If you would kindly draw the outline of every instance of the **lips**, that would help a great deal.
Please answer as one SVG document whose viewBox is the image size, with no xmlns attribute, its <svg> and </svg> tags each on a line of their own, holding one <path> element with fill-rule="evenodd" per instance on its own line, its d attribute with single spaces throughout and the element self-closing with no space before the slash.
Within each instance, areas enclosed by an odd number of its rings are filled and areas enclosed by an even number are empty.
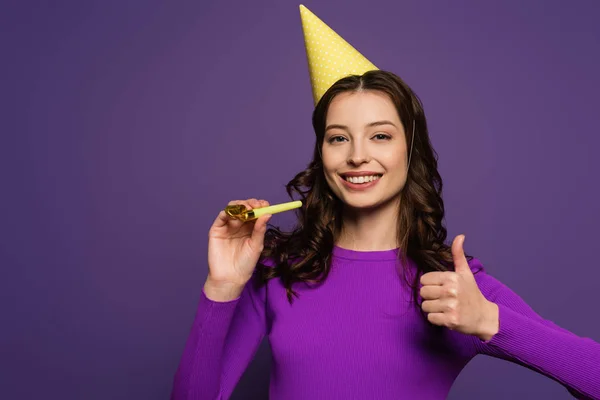
<svg viewBox="0 0 600 400">
<path fill-rule="evenodd" d="M 343 176 L 343 178 L 348 182 L 361 184 L 359 183 L 368 183 L 378 179 L 381 178 L 381 174 L 373 174 L 375 175 L 370 175 L 350 176 Z"/>
<path fill-rule="evenodd" d="M 353 191 L 360 191 L 368 189 L 373 187 L 380 181 L 383 174 L 372 173 L 366 174 L 358 174 L 355 173 L 351 174 L 346 174 L 340 175 L 340 179 L 345 187 Z"/>
<path fill-rule="evenodd" d="M 383 174 L 375 172 L 369 171 L 354 171 L 345 173 L 338 174 L 344 179 L 352 183 L 359 184 L 368 183 L 375 180 L 380 178 Z"/>
<path fill-rule="evenodd" d="M 361 176 L 378 175 L 382 175 L 382 173 L 380 173 L 373 171 L 349 171 L 347 172 L 339 173 L 339 175 L 344 177 L 355 176 Z"/>
</svg>

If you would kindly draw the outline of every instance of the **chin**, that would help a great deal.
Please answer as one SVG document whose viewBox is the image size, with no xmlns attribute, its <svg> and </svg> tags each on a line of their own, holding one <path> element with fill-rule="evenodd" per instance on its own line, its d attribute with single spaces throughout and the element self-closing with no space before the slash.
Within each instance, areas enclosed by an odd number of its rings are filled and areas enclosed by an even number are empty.
<svg viewBox="0 0 600 400">
<path fill-rule="evenodd" d="M 347 207 L 352 209 L 361 210 L 372 210 L 377 208 L 382 205 L 382 201 L 371 199 L 354 199 L 342 198 L 342 203 Z"/>
<path fill-rule="evenodd" d="M 399 202 L 399 194 L 389 195 L 387 196 L 375 193 L 369 195 L 359 194 L 350 194 L 344 193 L 344 196 L 337 196 L 345 206 L 351 209 L 370 211 L 380 208 L 387 208 Z"/>
</svg>

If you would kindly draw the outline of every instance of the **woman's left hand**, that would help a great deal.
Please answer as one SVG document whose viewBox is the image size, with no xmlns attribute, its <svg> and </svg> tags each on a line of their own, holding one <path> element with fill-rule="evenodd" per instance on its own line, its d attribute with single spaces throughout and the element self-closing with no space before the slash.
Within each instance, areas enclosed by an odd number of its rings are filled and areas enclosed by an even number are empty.
<svg viewBox="0 0 600 400">
<path fill-rule="evenodd" d="M 459 235 L 454 240 L 452 246 L 452 253 L 455 267 L 455 271 L 437 271 L 424 274 L 420 281 L 422 285 L 419 293 L 423 299 L 422 308 L 427 314 L 428 320 L 435 325 L 444 326 L 448 328 L 465 334 L 474 335 L 485 341 L 489 340 L 498 332 L 499 326 L 498 306 L 494 303 L 487 300 L 481 292 L 464 254 L 463 245 L 465 239 L 464 235 Z"/>
</svg>

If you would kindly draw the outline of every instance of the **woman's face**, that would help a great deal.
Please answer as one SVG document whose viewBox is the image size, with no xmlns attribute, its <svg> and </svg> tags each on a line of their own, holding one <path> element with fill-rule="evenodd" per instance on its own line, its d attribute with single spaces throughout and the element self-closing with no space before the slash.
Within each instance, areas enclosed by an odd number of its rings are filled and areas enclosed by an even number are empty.
<svg viewBox="0 0 600 400">
<path fill-rule="evenodd" d="M 359 92 L 345 92 L 335 97 L 329 107 L 326 120 L 326 129 L 322 150 L 322 154 L 325 176 L 330 188 L 342 202 L 353 209 L 370 209 L 398 202 L 399 195 L 406 181 L 407 171 L 407 150 L 405 133 L 398 114 L 392 102 L 386 94 L 374 91 L 363 91 Z"/>
</svg>

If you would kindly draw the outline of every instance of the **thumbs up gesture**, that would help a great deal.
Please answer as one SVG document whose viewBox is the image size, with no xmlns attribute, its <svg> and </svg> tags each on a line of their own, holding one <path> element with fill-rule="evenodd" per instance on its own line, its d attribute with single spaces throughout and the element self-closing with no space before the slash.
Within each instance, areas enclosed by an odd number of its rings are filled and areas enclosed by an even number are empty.
<svg viewBox="0 0 600 400">
<path fill-rule="evenodd" d="M 427 273 L 422 276 L 420 281 L 422 286 L 419 293 L 423 299 L 422 306 L 423 311 L 427 313 L 427 318 L 432 324 L 446 327 L 465 334 L 474 335 L 485 341 L 489 340 L 499 331 L 499 317 L 497 305 L 487 300 L 479 289 L 474 276 L 469 266 L 463 250 L 465 235 L 459 235 L 454 240 L 452 246 L 452 253 L 455 271 L 436 271 Z"/>
</svg>

